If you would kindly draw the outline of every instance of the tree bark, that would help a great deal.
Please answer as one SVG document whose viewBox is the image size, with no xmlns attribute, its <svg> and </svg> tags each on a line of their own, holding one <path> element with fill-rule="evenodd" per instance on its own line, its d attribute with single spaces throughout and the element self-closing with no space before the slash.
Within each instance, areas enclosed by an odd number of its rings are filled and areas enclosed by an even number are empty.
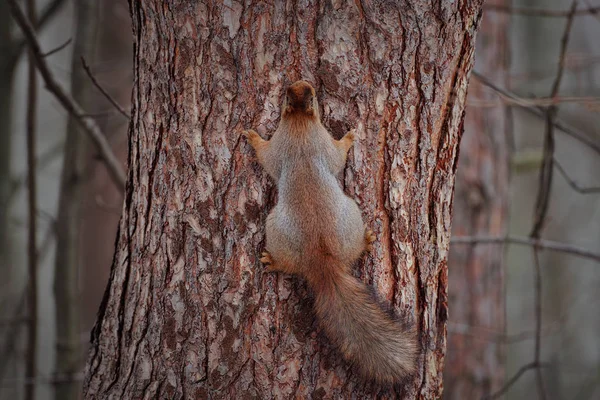
<svg viewBox="0 0 600 400">
<path fill-rule="evenodd" d="M 503 336 L 505 332 L 504 259 L 505 248 L 501 246 L 463 245 L 451 246 L 449 258 L 449 294 L 451 314 L 448 347 L 447 367 L 444 374 L 445 390 L 444 397 L 448 399 L 478 399 L 488 396 L 502 384 L 504 376 L 504 345 Z M 509 174 L 509 130 L 510 125 L 509 108 L 501 103 L 496 94 L 476 82 L 469 88 L 469 98 L 474 103 L 467 106 L 465 121 L 465 130 L 460 149 L 461 158 L 456 179 L 456 199 L 453 212 L 452 234 L 460 236 L 501 236 L 506 234 L 508 229 Z M 509 15 L 487 11 L 483 16 L 481 29 L 478 35 L 477 60 L 476 69 L 502 86 L 506 87 L 508 52 L 507 38 Z M 477 104 L 477 100 L 498 102 L 498 106 L 484 107 Z M 505 0 L 496 0 L 494 5 L 510 4 Z"/>
<path fill-rule="evenodd" d="M 111 275 L 94 329 L 83 393 L 90 398 L 354 398 L 371 397 L 440 398 L 442 390 L 442 369 L 446 346 L 447 297 L 447 260 L 454 179 L 469 72 L 472 65 L 475 34 L 481 8 L 481 1 L 432 4 L 413 0 L 400 7 L 394 3 L 296 2 L 207 4 L 192 2 L 131 1 L 134 38 L 135 78 L 129 148 L 129 176 Z M 250 148 L 239 136 L 243 128 L 256 127 L 267 137 L 276 129 L 284 87 L 302 77 L 316 86 L 324 124 L 337 139 L 350 128 L 356 128 L 358 137 L 343 175 L 346 192 L 355 198 L 378 239 L 372 256 L 360 263 L 356 273 L 401 315 L 419 327 L 423 352 L 415 378 L 391 389 L 361 382 L 320 331 L 312 311 L 312 296 L 303 282 L 294 277 L 265 273 L 258 259 L 264 244 L 265 216 L 276 201 L 272 184 L 254 161 Z"/>
</svg>

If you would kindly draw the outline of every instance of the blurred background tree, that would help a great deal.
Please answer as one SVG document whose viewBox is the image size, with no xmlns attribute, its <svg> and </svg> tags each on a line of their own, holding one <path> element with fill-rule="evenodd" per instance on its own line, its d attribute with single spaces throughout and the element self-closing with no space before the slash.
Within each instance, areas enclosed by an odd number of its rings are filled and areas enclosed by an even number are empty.
<svg viewBox="0 0 600 400">
<path fill-rule="evenodd" d="M 81 380 L 89 336 L 109 273 L 122 196 L 109 177 L 98 155 L 80 127 L 72 122 L 62 105 L 46 90 L 44 80 L 38 79 L 38 121 L 37 148 L 38 262 L 39 282 L 37 375 L 35 381 L 37 399 L 56 398 L 69 399 L 81 393 Z M 131 32 L 128 5 L 122 1 L 110 0 L 100 2 L 59 0 L 39 3 L 39 38 L 44 52 L 56 51 L 45 58 L 56 78 L 80 102 L 107 135 L 108 142 L 121 160 L 125 162 L 128 119 L 117 111 L 93 83 L 83 67 L 81 57 L 85 58 L 98 83 L 128 110 L 132 82 L 131 57 Z M 0 180 L 3 197 L 0 217 L 5 218 L 0 267 L 5 278 L 0 284 L 0 398 L 20 398 L 24 393 L 26 347 L 25 338 L 27 317 L 24 296 L 28 278 L 25 267 L 27 261 L 26 214 L 27 181 L 26 176 L 24 119 L 26 78 L 23 74 L 26 58 L 21 57 L 15 65 L 10 91 L 0 97 L 0 105 L 8 107 L 10 118 L 0 120 L 1 151 L 7 150 L 9 158 L 0 157 L 9 166 Z M 6 0 L 0 2 L 0 18 L 6 18 L 8 25 L 1 23 L 10 35 L 0 37 L 0 48 L 18 41 L 27 54 L 23 35 L 13 22 Z M 10 61 L 2 55 L 0 63 Z M 10 123 L 13 128 L 3 130 Z"/>
</svg>

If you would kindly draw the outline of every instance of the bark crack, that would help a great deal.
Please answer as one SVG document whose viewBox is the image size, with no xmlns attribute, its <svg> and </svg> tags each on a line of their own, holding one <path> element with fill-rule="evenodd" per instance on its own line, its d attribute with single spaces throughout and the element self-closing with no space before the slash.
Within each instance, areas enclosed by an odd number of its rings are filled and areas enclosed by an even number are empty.
<svg viewBox="0 0 600 400">
<path fill-rule="evenodd" d="M 154 189 L 154 180 L 156 169 L 158 163 L 162 153 L 163 144 L 164 127 L 161 122 L 158 129 L 158 139 L 156 143 L 155 152 L 152 162 L 148 171 L 148 195 L 147 202 L 144 219 L 144 233 L 145 237 L 148 237 L 148 229 L 151 219 L 150 212 L 152 208 L 152 204 Z M 149 242 L 149 239 L 144 240 Z"/>
</svg>

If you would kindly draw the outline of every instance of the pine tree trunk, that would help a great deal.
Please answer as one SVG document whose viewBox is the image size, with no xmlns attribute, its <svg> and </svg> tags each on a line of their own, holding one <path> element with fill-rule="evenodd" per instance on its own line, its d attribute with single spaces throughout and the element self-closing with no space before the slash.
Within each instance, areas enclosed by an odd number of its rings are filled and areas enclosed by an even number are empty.
<svg viewBox="0 0 600 400">
<path fill-rule="evenodd" d="M 413 0 L 400 7 L 393 3 L 295 2 L 207 4 L 192 2 L 131 1 L 134 36 L 135 79 L 129 149 L 129 179 L 110 280 L 93 333 L 84 386 L 85 395 L 90 398 L 343 398 L 371 396 L 437 398 L 441 395 L 443 362 L 446 348 L 447 294 L 447 262 L 454 180 L 467 86 L 481 1 L 437 5 Z M 276 200 L 274 186 L 256 163 L 249 145 L 239 137 L 243 128 L 255 127 L 267 136 L 276 129 L 284 87 L 301 77 L 315 84 L 324 123 L 336 138 L 356 127 L 358 139 L 343 175 L 344 190 L 358 201 L 367 224 L 378 235 L 373 254 L 357 266 L 357 274 L 402 316 L 419 327 L 423 353 L 417 375 L 404 385 L 393 388 L 361 383 L 318 328 L 312 309 L 312 295 L 302 281 L 294 277 L 266 273 L 257 259 L 264 246 L 264 219 Z"/>
<path fill-rule="evenodd" d="M 448 356 L 446 361 L 444 397 L 448 399 L 479 399 L 487 396 L 501 386 L 504 376 L 504 344 L 502 340 L 505 328 L 504 259 L 505 248 L 501 246 L 471 245 L 458 244 L 450 247 L 449 266 L 450 329 L 448 341 Z M 465 130 L 460 149 L 460 163 L 456 179 L 456 200 L 453 211 L 452 234 L 460 236 L 499 236 L 507 234 L 508 224 L 509 179 L 509 110 L 492 91 L 480 84 L 473 83 L 469 90 L 469 98 L 473 104 L 466 107 Z M 481 30 L 478 34 L 477 62 L 476 69 L 501 86 L 505 86 L 508 54 L 507 38 L 509 15 L 491 12 L 483 14 Z M 477 99 L 499 104 L 493 107 L 477 104 Z M 509 0 L 496 0 L 493 4 L 510 5 Z"/>
</svg>

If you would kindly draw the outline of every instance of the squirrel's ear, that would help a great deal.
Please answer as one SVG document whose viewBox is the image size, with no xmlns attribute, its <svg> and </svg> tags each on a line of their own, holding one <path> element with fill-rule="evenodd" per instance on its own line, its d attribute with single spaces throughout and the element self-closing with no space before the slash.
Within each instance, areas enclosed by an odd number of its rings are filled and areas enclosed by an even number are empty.
<svg viewBox="0 0 600 400">
<path fill-rule="evenodd" d="M 291 111 L 289 108 L 290 100 L 288 95 L 286 91 L 286 93 L 284 97 L 281 109 L 282 111 L 282 115 L 284 115 L 290 112 Z"/>
<path fill-rule="evenodd" d="M 310 115 L 316 115 L 316 111 L 318 108 L 318 104 L 317 99 L 313 91 L 312 95 L 311 93 L 311 98 L 309 104 L 307 108 L 307 113 Z"/>
</svg>

